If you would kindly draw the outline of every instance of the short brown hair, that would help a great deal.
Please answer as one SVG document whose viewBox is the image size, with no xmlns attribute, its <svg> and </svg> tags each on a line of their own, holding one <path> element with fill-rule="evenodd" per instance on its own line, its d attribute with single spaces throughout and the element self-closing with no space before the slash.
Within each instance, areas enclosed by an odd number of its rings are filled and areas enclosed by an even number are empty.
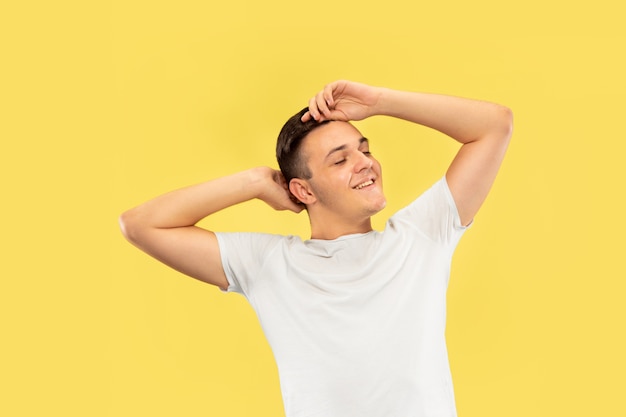
<svg viewBox="0 0 626 417">
<path fill-rule="evenodd" d="M 312 175 L 306 163 L 303 159 L 300 149 L 303 139 L 314 129 L 327 123 L 329 121 L 318 122 L 312 118 L 306 122 L 301 122 L 301 118 L 308 110 L 308 106 L 289 119 L 282 128 L 278 136 L 276 150 L 276 156 L 281 171 L 288 185 L 293 178 L 310 179 Z"/>
</svg>

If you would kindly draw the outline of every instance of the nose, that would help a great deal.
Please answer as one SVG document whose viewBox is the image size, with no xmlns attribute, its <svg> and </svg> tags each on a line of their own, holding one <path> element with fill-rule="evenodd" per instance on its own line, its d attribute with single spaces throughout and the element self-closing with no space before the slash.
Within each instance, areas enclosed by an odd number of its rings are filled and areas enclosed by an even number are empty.
<svg viewBox="0 0 626 417">
<path fill-rule="evenodd" d="M 365 154 L 361 152 L 358 152 L 359 155 L 354 167 L 356 172 L 360 172 L 364 170 L 368 170 L 373 166 L 373 162 L 372 158 Z"/>
</svg>

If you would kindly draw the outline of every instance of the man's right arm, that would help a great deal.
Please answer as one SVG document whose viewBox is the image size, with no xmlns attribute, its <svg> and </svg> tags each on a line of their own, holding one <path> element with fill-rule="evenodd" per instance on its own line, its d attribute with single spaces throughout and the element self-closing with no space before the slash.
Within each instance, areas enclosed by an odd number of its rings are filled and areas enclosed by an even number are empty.
<svg viewBox="0 0 626 417">
<path fill-rule="evenodd" d="M 435 94 L 402 91 L 370 86 L 363 84 L 341 80 L 327 85 L 309 101 L 309 111 L 302 116 L 302 120 L 306 121 L 312 118 L 318 121 L 333 120 L 360 120 L 375 115 L 384 115 L 399 118 L 437 130 L 460 142 L 462 146 L 446 172 L 446 180 L 455 203 L 462 225 L 469 225 L 486 198 L 493 183 L 502 162 L 512 134 L 512 112 L 504 106 L 479 100 Z"/>
<path fill-rule="evenodd" d="M 229 286 L 222 265 L 217 239 L 214 233 L 196 226 L 200 220 L 222 209 L 256 198 L 260 199 L 276 210 L 302 211 L 302 207 L 292 201 L 280 172 L 267 167 L 260 167 L 167 193 L 123 213 L 120 218 L 120 226 L 123 234 L 129 241 L 143 251 L 167 265 L 187 275 L 224 289 Z"/>
</svg>

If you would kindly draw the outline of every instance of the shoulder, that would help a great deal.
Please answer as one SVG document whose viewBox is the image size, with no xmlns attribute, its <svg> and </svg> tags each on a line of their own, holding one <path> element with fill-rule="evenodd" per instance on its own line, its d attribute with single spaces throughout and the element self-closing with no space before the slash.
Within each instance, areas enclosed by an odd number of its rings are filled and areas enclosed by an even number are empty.
<svg viewBox="0 0 626 417">
<path fill-rule="evenodd" d="M 388 222 L 388 227 L 395 228 L 402 228 L 416 231 L 426 236 L 430 239 L 440 241 L 457 240 L 467 227 L 463 226 L 453 197 L 445 177 L 445 175 L 436 182 L 416 199 L 393 215 Z"/>
<path fill-rule="evenodd" d="M 449 187 L 444 176 L 437 181 L 424 191 L 415 199 L 407 205 L 394 214 L 391 218 L 395 218 L 419 215 L 428 217 L 434 215 L 439 209 L 456 209 Z"/>
<path fill-rule="evenodd" d="M 267 233 L 245 232 L 215 232 L 215 233 L 220 249 L 236 248 L 240 250 L 244 250 L 248 249 L 256 251 L 262 251 L 267 250 L 278 245 L 287 245 L 301 240 L 297 237 L 289 235 L 287 236 Z"/>
<path fill-rule="evenodd" d="M 296 242 L 301 239 L 296 237 L 262 233 L 240 232 L 215 232 L 218 243 L 223 269 L 229 284 L 228 291 L 238 292 L 248 295 L 255 286 L 267 266 L 273 265 L 277 267 L 284 264 L 286 250 L 292 242 Z"/>
</svg>

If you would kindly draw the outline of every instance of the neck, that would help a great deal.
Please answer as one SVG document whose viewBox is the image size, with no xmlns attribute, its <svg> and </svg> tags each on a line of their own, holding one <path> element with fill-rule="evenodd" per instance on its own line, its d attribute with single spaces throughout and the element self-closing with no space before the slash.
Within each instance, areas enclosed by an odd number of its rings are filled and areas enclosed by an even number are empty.
<svg viewBox="0 0 626 417">
<path fill-rule="evenodd" d="M 360 222 L 349 222 L 341 221 L 338 219 L 325 218 L 320 221 L 314 221 L 314 218 L 311 218 L 311 239 L 332 240 L 336 239 L 342 236 L 353 234 L 366 233 L 372 231 L 371 220 L 369 217 Z"/>
</svg>

